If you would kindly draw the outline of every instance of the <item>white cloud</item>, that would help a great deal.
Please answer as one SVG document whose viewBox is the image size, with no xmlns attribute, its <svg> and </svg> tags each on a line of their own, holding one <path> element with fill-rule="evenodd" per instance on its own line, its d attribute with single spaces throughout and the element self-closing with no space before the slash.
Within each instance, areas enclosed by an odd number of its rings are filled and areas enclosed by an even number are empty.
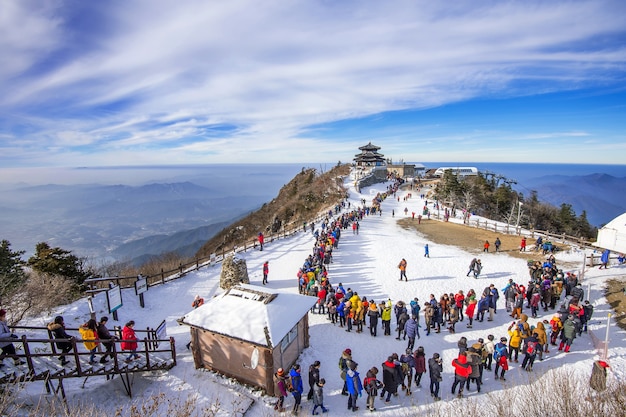
<svg viewBox="0 0 626 417">
<path fill-rule="evenodd" d="M 94 144 L 98 160 L 105 157 L 107 149 L 125 150 L 130 154 L 139 147 L 170 144 L 172 153 L 181 152 L 181 160 L 195 149 L 203 149 L 219 158 L 252 158 L 263 151 L 268 159 L 300 151 L 303 136 L 313 136 L 308 126 L 395 110 L 428 108 L 477 97 L 518 95 L 582 87 L 599 82 L 615 82 L 615 70 L 622 74 L 626 51 L 620 44 L 600 44 L 600 38 L 624 31 L 624 6 L 619 1 L 541 2 L 510 2 L 502 3 L 463 1 L 451 4 L 419 1 L 329 3 L 320 1 L 280 2 L 189 2 L 155 1 L 113 5 L 93 11 L 103 25 L 95 29 L 97 41 L 81 43 L 81 30 L 73 19 L 65 19 L 70 3 L 30 14 L 30 2 L 8 1 L 11 21 L 2 20 L 2 26 L 22 42 L 0 44 L 0 52 L 14 54 L 17 58 L 10 68 L 0 71 L 0 88 L 11 92 L 0 96 L 0 110 L 19 115 L 16 121 L 0 119 L 6 129 L 18 131 L 27 121 L 32 123 L 24 136 L 42 137 L 53 147 Z M 205 134 L 207 128 L 223 123 L 234 128 L 220 138 Z M 313 137 L 304 141 L 314 149 L 326 143 Z M 516 81 L 534 82 L 524 89 L 510 85 Z M 239 148 L 236 155 L 229 153 L 228 146 Z M 203 145 L 194 137 L 205 137 Z"/>
</svg>

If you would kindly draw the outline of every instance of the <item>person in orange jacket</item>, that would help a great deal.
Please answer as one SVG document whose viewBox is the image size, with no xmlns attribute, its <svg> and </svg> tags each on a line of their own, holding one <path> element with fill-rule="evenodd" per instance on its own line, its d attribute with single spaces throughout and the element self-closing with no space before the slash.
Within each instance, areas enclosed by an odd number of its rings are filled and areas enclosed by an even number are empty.
<svg viewBox="0 0 626 417">
<path fill-rule="evenodd" d="M 203 305 L 204 304 L 204 300 L 200 295 L 196 295 L 192 303 L 192 306 L 194 309 L 199 307 Z"/>
<path fill-rule="evenodd" d="M 406 282 L 407 280 L 406 271 L 407 263 L 407 262 L 403 257 L 398 266 L 398 267 L 400 270 L 400 279 L 399 279 L 401 282 L 403 277 Z"/>
</svg>

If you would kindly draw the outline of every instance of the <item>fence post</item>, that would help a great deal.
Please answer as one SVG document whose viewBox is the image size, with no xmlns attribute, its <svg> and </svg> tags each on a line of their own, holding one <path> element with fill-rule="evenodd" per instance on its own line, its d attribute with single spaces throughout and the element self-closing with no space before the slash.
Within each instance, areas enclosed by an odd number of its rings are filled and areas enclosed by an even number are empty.
<svg viewBox="0 0 626 417">
<path fill-rule="evenodd" d="M 163 284 L 165 283 L 164 278 L 164 271 L 162 267 L 161 270 L 161 283 Z"/>
</svg>

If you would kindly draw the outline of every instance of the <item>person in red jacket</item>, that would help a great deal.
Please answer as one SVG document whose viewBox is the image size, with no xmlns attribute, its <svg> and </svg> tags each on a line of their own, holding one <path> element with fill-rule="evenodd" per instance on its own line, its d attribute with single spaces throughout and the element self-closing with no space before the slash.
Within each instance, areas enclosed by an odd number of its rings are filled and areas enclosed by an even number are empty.
<svg viewBox="0 0 626 417">
<path fill-rule="evenodd" d="M 131 351 L 125 362 L 129 362 L 134 359 L 138 359 L 140 357 L 136 352 L 138 346 L 137 341 L 137 337 L 135 333 L 134 328 L 135 322 L 132 320 L 126 324 L 122 330 L 122 336 L 121 349 L 127 351 Z"/>
<path fill-rule="evenodd" d="M 262 232 L 259 232 L 258 237 L 258 241 L 260 245 L 260 251 L 264 250 L 263 249 L 264 241 L 264 236 Z"/>
<path fill-rule="evenodd" d="M 267 281 L 269 270 L 268 261 L 264 262 L 262 271 L 263 273 L 263 285 L 267 284 L 268 281 Z"/>
<path fill-rule="evenodd" d="M 458 357 L 452 361 L 452 365 L 455 370 L 455 380 L 453 384 L 451 392 L 455 394 L 456 387 L 460 384 L 459 391 L 457 395 L 458 399 L 462 397 L 464 387 L 472 371 L 472 367 L 467 361 L 465 352 L 462 352 Z"/>
</svg>

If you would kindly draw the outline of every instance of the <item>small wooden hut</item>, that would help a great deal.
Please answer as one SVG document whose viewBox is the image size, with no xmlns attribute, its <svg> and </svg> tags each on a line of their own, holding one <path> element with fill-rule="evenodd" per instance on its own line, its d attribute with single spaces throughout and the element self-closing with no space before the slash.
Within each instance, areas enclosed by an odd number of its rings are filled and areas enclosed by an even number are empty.
<svg viewBox="0 0 626 417">
<path fill-rule="evenodd" d="M 211 369 L 244 383 L 261 388 L 269 395 L 274 395 L 273 373 L 279 368 L 289 369 L 309 343 L 308 312 L 315 303 L 317 298 L 297 294 L 274 291 L 264 287 L 242 284 L 231 288 L 180 319 L 179 323 L 189 325 L 191 329 L 191 347 L 196 368 Z"/>
</svg>

